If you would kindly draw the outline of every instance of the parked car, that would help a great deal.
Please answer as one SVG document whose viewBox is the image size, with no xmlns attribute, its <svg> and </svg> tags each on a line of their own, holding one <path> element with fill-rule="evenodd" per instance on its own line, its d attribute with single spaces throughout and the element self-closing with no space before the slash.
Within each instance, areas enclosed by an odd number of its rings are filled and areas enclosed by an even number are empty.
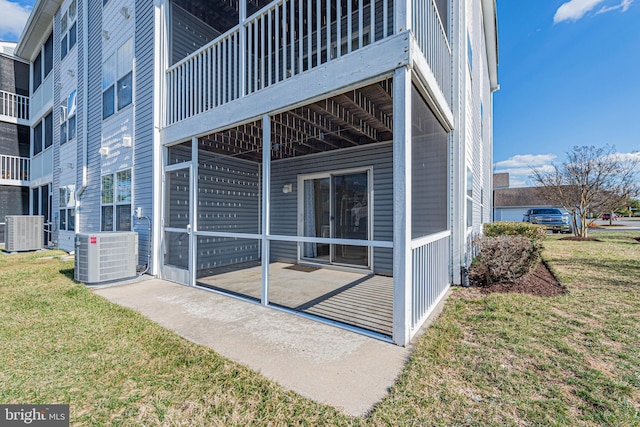
<svg viewBox="0 0 640 427">
<path fill-rule="evenodd" d="M 615 214 L 614 212 L 613 217 L 611 213 L 604 213 L 602 216 L 602 220 L 617 220 L 618 218 L 617 214 Z"/>
<path fill-rule="evenodd" d="M 538 224 L 543 226 L 548 230 L 552 230 L 554 234 L 560 232 L 563 233 L 571 233 L 572 229 L 569 217 L 569 214 L 556 208 L 533 208 L 524 213 L 523 222 L 529 222 L 533 224 Z"/>
</svg>

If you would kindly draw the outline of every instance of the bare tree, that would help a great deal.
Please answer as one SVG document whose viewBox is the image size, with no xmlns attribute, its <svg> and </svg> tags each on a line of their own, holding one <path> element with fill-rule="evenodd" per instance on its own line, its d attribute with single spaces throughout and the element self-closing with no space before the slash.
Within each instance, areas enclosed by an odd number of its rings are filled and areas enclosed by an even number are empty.
<svg viewBox="0 0 640 427">
<path fill-rule="evenodd" d="M 549 170 L 533 169 L 533 178 L 540 186 L 543 193 L 546 197 L 559 205 L 572 214 L 573 229 L 576 236 L 587 237 L 588 223 L 587 218 L 589 213 L 594 213 L 598 216 L 605 212 L 610 212 L 619 207 L 626 200 L 636 197 L 640 194 L 640 187 L 636 179 L 639 171 L 640 159 L 640 153 L 629 155 L 618 154 L 613 147 L 575 146 L 567 154 L 567 161 L 558 166 L 554 164 Z"/>
</svg>

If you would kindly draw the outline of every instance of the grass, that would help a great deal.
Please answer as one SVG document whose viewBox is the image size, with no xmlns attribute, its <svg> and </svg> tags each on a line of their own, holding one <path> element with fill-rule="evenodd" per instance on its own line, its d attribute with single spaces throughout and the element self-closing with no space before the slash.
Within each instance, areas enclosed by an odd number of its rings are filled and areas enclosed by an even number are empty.
<svg viewBox="0 0 640 427">
<path fill-rule="evenodd" d="M 209 349 L 190 343 L 128 309 L 112 304 L 72 281 L 72 263 L 60 260 L 57 252 L 0 256 L 0 403 L 70 403 L 73 425 L 445 425 L 640 426 L 640 245 L 629 232 L 602 232 L 597 235 L 603 242 L 568 242 L 553 236 L 545 241 L 543 257 L 569 292 L 553 299 L 517 294 L 482 295 L 473 289 L 455 289 L 441 316 L 417 342 L 415 351 L 390 393 L 366 418 L 354 418 L 285 390 L 259 374 L 223 358 Z"/>
</svg>

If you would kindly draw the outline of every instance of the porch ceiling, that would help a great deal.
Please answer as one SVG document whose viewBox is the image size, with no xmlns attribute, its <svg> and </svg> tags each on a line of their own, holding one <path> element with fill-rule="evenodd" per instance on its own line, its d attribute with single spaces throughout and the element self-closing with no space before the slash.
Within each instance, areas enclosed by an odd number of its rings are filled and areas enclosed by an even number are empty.
<svg viewBox="0 0 640 427">
<path fill-rule="evenodd" d="M 388 79 L 381 82 L 353 90 L 272 116 L 272 134 L 271 159 L 276 160 L 379 142 L 388 141 L 393 138 L 392 80 Z M 256 162 L 262 162 L 262 125 L 261 120 L 223 131 L 210 134 L 199 139 L 199 147 L 205 150 Z"/>
</svg>

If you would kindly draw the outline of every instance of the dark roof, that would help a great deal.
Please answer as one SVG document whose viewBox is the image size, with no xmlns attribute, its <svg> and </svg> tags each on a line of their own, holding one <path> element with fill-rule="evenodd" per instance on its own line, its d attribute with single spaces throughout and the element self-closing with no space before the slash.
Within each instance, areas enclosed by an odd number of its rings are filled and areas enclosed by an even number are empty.
<svg viewBox="0 0 640 427">
<path fill-rule="evenodd" d="M 520 188 L 504 188 L 494 190 L 494 207 L 519 207 L 542 206 L 554 205 L 553 201 L 543 195 L 541 187 L 524 187 Z"/>
<path fill-rule="evenodd" d="M 494 173 L 493 176 L 493 185 L 494 189 L 504 188 L 508 188 L 509 186 L 509 173 Z"/>
</svg>

